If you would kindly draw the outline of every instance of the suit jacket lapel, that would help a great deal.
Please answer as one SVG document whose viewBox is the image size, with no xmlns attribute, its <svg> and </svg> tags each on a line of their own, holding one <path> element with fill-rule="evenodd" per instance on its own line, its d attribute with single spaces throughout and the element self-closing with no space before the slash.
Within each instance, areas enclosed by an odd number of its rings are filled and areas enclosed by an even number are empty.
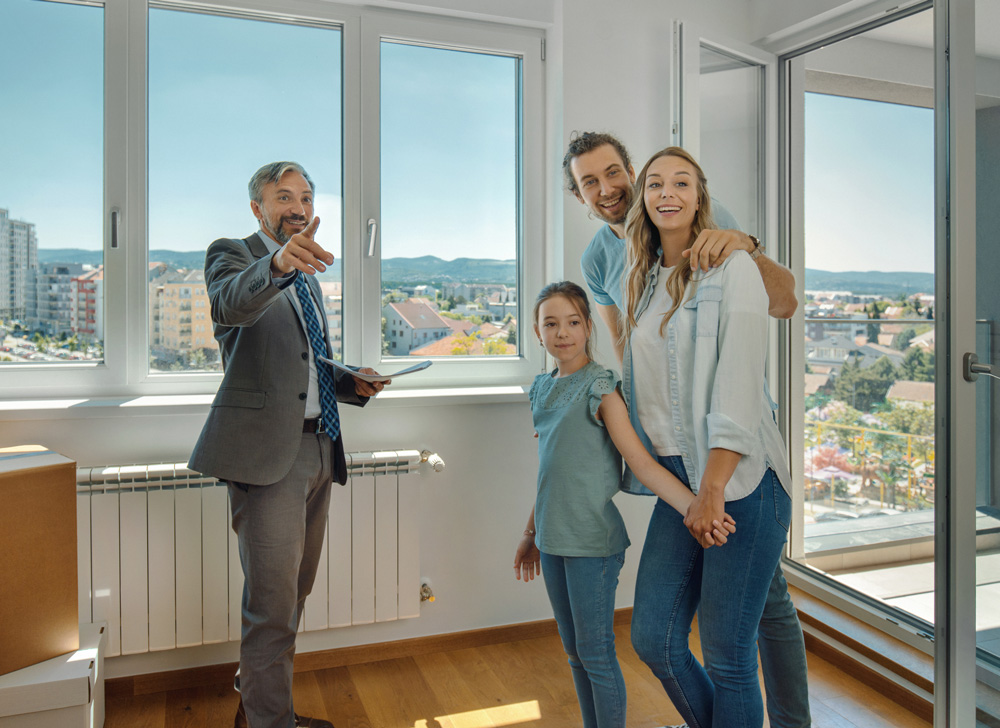
<svg viewBox="0 0 1000 728">
<path fill-rule="evenodd" d="M 250 251 L 255 258 L 259 259 L 269 255 L 269 252 L 266 245 L 260 237 L 258 233 L 254 233 L 245 240 Z"/>
</svg>

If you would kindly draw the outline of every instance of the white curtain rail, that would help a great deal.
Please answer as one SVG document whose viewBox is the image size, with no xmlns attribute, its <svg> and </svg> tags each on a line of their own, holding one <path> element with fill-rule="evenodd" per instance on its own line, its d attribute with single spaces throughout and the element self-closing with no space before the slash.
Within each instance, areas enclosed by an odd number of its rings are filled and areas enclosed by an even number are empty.
<svg viewBox="0 0 1000 728">
<path fill-rule="evenodd" d="M 202 474 L 187 467 L 187 463 L 158 463 L 115 466 L 99 466 L 77 467 L 77 492 L 125 489 L 143 489 L 151 487 L 197 487 L 216 484 L 216 479 Z M 444 461 L 435 453 L 425 450 L 386 450 L 371 452 L 354 452 L 345 454 L 348 469 L 352 475 L 369 475 L 407 473 L 415 470 L 426 461 L 434 471 L 440 472 L 444 467 Z"/>
</svg>

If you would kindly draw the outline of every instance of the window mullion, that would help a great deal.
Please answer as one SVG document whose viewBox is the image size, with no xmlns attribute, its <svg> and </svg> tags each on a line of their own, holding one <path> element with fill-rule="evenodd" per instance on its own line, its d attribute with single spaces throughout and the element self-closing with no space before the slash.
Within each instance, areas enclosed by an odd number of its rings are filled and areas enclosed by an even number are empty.
<svg viewBox="0 0 1000 728">
<path fill-rule="evenodd" d="M 124 177 L 127 182 L 127 193 L 125 236 L 127 276 L 128 284 L 124 289 L 127 305 L 127 313 L 123 328 L 127 349 L 124 356 L 127 373 L 126 387 L 132 392 L 147 378 L 149 365 L 148 331 L 149 327 L 146 242 L 147 236 L 147 162 L 148 36 L 148 9 L 145 3 L 130 3 L 128 13 L 127 64 L 128 71 L 127 86 L 128 91 L 124 116 L 127 120 L 127 129 L 123 136 L 126 160 Z M 178 220 L 178 229 L 183 226 Z"/>
<path fill-rule="evenodd" d="M 363 77 L 366 60 L 364 27 L 360 15 L 354 13 L 343 25 L 343 172 L 344 241 L 342 318 L 343 326 L 343 357 L 345 362 L 354 365 L 364 362 L 367 366 L 374 362 L 365 347 L 365 333 L 370 322 L 366 321 L 363 312 L 371 310 L 373 303 L 365 298 L 372 261 L 367 258 L 366 231 L 365 221 L 370 214 L 368 210 L 367 180 L 370 173 L 377 176 L 378 160 L 368 158 L 368 143 L 373 133 L 377 138 L 377 107 L 373 123 L 367 105 L 374 94 L 377 101 L 377 86 L 372 92 Z"/>
<path fill-rule="evenodd" d="M 121 391 L 128 383 L 127 365 L 129 304 L 127 292 L 128 271 L 126 267 L 133 212 L 130 208 L 131 198 L 127 171 L 129 152 L 126 141 L 129 127 L 128 111 L 130 63 L 129 50 L 130 18 L 137 10 L 124 0 L 107 0 L 105 8 L 104 179 L 104 371 L 99 373 L 101 394 Z M 112 213 L 117 217 L 117 235 L 112 230 Z M 117 247 L 113 247 L 113 237 L 117 237 Z"/>
</svg>

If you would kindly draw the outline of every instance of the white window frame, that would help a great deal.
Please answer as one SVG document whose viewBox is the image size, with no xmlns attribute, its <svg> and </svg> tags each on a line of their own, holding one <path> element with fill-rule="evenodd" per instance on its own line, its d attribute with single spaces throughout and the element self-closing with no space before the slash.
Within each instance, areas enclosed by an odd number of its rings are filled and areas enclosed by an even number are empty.
<svg viewBox="0 0 1000 728">
<path fill-rule="evenodd" d="M 422 375 L 397 381 L 392 388 L 478 386 L 525 384 L 545 365 L 538 349 L 527 345 L 532 296 L 544 283 L 544 88 L 541 52 L 543 31 L 503 24 L 331 3 L 324 0 L 214 0 L 210 3 L 187 0 L 67 0 L 104 8 L 104 327 L 104 362 L 36 365 L 6 364 L 1 367 L 0 400 L 17 401 L 43 399 L 81 400 L 123 396 L 212 394 L 222 380 L 219 373 L 150 371 L 147 267 L 148 7 L 341 29 L 342 36 L 343 150 L 343 281 L 361 281 L 345 289 L 342 319 L 343 355 L 348 363 L 380 367 L 381 337 L 380 255 L 368 258 L 365 220 L 378 214 L 378 133 L 378 71 L 379 37 L 385 36 L 421 44 L 508 55 L 520 59 L 520 95 L 518 237 L 519 354 L 512 357 L 444 357 Z M 111 210 L 119 211 L 118 248 L 111 249 Z M 400 367 L 386 362 L 385 371 Z"/>
</svg>

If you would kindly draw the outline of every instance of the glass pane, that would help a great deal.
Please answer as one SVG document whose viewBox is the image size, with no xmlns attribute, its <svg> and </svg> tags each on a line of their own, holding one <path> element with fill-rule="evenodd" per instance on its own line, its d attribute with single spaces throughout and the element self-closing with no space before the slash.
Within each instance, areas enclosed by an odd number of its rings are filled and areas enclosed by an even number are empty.
<svg viewBox="0 0 1000 728">
<path fill-rule="evenodd" d="M 0 118 L 0 171 L 0 269 L 0 363 L 37 363 L 103 359 L 103 78 L 104 48 L 102 8 L 22 0 L 8 0 L 0 4 L 0 28 L 4 29 L 0 48 L 0 88 L 4 88 L 5 111 Z"/>
<path fill-rule="evenodd" d="M 513 355 L 517 353 L 518 295 L 517 289 L 519 125 L 518 105 L 519 63 L 515 58 L 382 41 L 381 46 L 381 201 L 382 351 L 384 356 Z"/>
<path fill-rule="evenodd" d="M 933 108 L 933 84 L 932 17 L 929 11 L 807 54 L 806 61 L 804 212 L 805 216 L 805 401 L 803 560 L 845 585 L 906 614 L 915 623 L 928 628 L 934 619 L 935 402 L 934 153 Z"/>
<path fill-rule="evenodd" d="M 976 48 L 977 52 L 976 97 L 977 281 L 977 352 L 980 362 L 993 365 L 994 373 L 1000 371 L 1000 301 L 995 289 L 1000 276 L 1000 211 L 997 204 L 1000 193 L 1000 47 L 995 29 L 1000 21 L 1000 4 L 986 0 L 976 0 Z M 977 381 L 977 500 L 976 629 L 981 682 L 977 691 L 977 707 L 993 719 L 987 721 L 980 712 L 982 723 L 995 724 L 1000 715 L 1000 565 L 1000 463 L 995 455 L 1000 445 L 1000 416 L 997 409 L 997 382 L 995 378 L 981 375 Z"/>
<path fill-rule="evenodd" d="M 762 67 L 702 46 L 700 52 L 699 100 L 700 104 L 700 162 L 707 175 L 714 199 L 721 202 L 744 231 L 761 235 L 760 196 L 763 186 L 759 159 Z M 720 218 L 716 223 L 723 227 L 733 223 Z"/>
<path fill-rule="evenodd" d="M 341 31 L 319 28 L 154 9 L 149 12 L 149 313 L 150 369 L 156 371 L 221 370 L 204 282 L 204 254 L 208 245 L 219 237 L 245 238 L 260 228 L 250 209 L 247 186 L 255 170 L 271 161 L 290 160 L 302 164 L 316 185 L 315 213 L 322 220 L 315 240 L 338 258 L 321 276 L 335 353 L 339 356 L 342 285 L 342 192 Z M 300 62 L 280 53 L 279 49 L 293 49 Z"/>
</svg>

